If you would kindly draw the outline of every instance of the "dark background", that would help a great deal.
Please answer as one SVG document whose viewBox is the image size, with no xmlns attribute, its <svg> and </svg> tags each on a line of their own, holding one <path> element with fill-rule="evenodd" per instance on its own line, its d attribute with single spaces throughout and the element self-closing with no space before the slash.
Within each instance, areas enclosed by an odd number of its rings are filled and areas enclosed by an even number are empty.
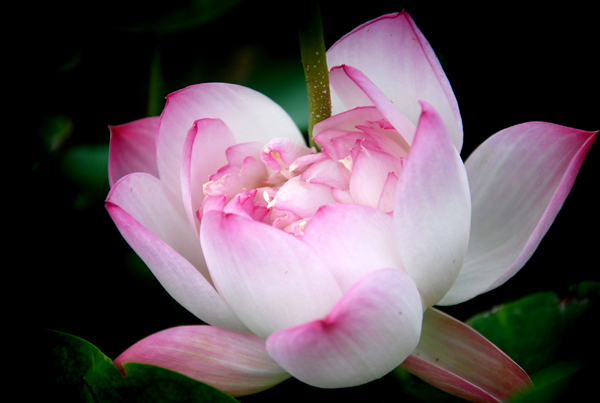
<svg viewBox="0 0 600 403">
<path fill-rule="evenodd" d="M 11 238 L 6 256 L 17 255 L 16 263 L 8 263 L 4 283 L 12 302 L 9 314 L 34 339 L 38 329 L 47 328 L 73 334 L 91 342 L 112 358 L 144 336 L 171 326 L 200 323 L 197 319 L 172 300 L 120 235 L 102 204 L 109 189 L 106 171 L 108 127 L 159 113 L 164 95 L 191 84 L 214 81 L 230 82 L 250 86 L 272 97 L 290 110 L 303 129 L 303 81 L 295 19 L 303 3 L 228 1 L 217 2 L 197 15 L 188 10 L 176 15 L 190 1 L 150 2 L 127 2 L 107 1 L 95 6 L 67 3 L 31 7 L 14 14 L 15 56 L 9 64 L 17 70 L 7 80 L 11 104 L 8 119 L 18 127 L 9 130 L 8 161 L 19 160 L 9 168 L 7 201 Z M 506 127 L 528 121 L 545 121 L 587 130 L 600 130 L 598 55 L 600 40 L 594 11 L 571 1 L 558 8 L 506 2 L 490 3 L 473 8 L 432 5 L 428 2 L 372 1 L 358 5 L 335 1 L 320 4 L 327 47 L 358 25 L 389 12 L 407 9 L 438 55 L 457 98 L 463 120 L 465 139 L 462 155 L 464 159 L 487 137 Z M 568 286 L 586 280 L 598 280 L 598 165 L 598 143 L 591 150 L 568 199 L 534 256 L 516 276 L 498 289 L 445 311 L 462 320 L 494 306 L 539 291 L 566 292 Z M 163 80 L 151 81 L 152 61 L 159 61 Z M 306 393 L 309 388 L 292 384 Z"/>
</svg>

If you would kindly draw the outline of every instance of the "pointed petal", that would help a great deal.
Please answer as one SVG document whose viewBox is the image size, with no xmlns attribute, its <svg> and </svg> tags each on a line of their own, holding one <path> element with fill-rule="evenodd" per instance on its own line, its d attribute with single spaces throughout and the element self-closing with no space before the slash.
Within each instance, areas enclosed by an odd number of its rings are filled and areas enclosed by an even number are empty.
<svg viewBox="0 0 600 403">
<path fill-rule="evenodd" d="M 203 185 L 209 181 L 212 174 L 216 173 L 218 169 L 227 164 L 226 150 L 235 144 L 235 139 L 227 126 L 220 119 L 203 119 L 195 122 L 189 131 L 183 149 L 183 158 L 181 170 L 182 200 L 186 213 L 192 227 L 198 232 L 199 224 L 196 214 L 204 198 Z"/>
<path fill-rule="evenodd" d="M 441 304 L 448 305 L 460 303 L 501 285 L 516 273 L 529 259 L 554 220 L 569 193 L 585 157 L 598 132 L 586 132 L 549 123 L 536 122 L 517 125 L 504 130 L 491 137 L 474 151 L 465 164 L 468 173 L 473 205 L 471 239 L 464 266 L 455 284 Z"/>
<path fill-rule="evenodd" d="M 160 117 L 150 117 L 121 125 L 109 127 L 111 133 L 108 168 L 109 172 L 109 181 L 111 187 L 121 178 L 131 173 L 138 172 L 143 172 L 148 173 L 158 178 L 158 170 L 156 160 L 156 150 L 155 141 L 158 130 Z"/>
<path fill-rule="evenodd" d="M 306 227 L 302 241 L 312 250 L 314 254 L 322 258 L 336 279 L 341 289 L 345 293 L 361 279 L 372 272 L 386 268 L 404 269 L 396 248 L 394 239 L 393 218 L 382 212 L 366 206 L 355 204 L 333 204 L 321 208 Z"/>
<path fill-rule="evenodd" d="M 385 15 L 360 26 L 343 37 L 327 51 L 328 68 L 344 64 L 352 66 L 364 73 L 385 95 L 415 125 L 418 121 L 421 111 L 417 101 L 424 100 L 431 104 L 438 112 L 450 132 L 454 144 L 459 152 L 462 147 L 462 123 L 456 99 L 446 76 L 431 47 L 408 13 L 404 12 Z M 334 114 L 346 110 L 334 89 L 332 93 L 332 103 Z"/>
<path fill-rule="evenodd" d="M 342 296 L 335 280 L 322 261 L 304 244 L 292 235 L 262 223 L 249 220 L 233 214 L 227 215 L 212 211 L 204 214 L 200 232 L 202 245 L 213 281 L 219 292 L 246 326 L 259 336 L 263 338 L 276 331 L 325 316 Z"/>
<path fill-rule="evenodd" d="M 394 172 L 390 172 L 385 182 L 377 208 L 382 211 L 386 213 L 394 212 L 393 211 L 395 203 L 395 192 L 397 187 L 398 179 Z"/>
<path fill-rule="evenodd" d="M 416 283 L 427 306 L 432 306 L 442 299 L 451 287 L 459 273 L 466 254 L 469 237 L 471 207 L 469 189 L 465 168 L 440 117 L 432 107 L 423 101 L 423 110 L 413 145 L 406 161 L 398 182 L 394 215 L 396 239 L 402 261 L 407 272 Z"/>
<path fill-rule="evenodd" d="M 158 179 L 148 174 L 131 174 L 120 180 L 110 192 L 106 202 L 106 208 L 123 236 L 129 244 L 148 266 L 170 295 L 188 310 L 205 322 L 233 330 L 244 332 L 248 331 L 218 294 L 210 283 L 210 279 L 198 240 L 192 230 L 182 212 L 178 212 L 171 204 Z"/>
<path fill-rule="evenodd" d="M 167 104 L 162 114 L 157 139 L 157 163 L 161 179 L 172 193 L 180 199 L 180 172 L 182 160 L 182 150 L 189 129 L 196 120 L 209 118 L 222 120 L 234 135 L 237 143 L 252 141 L 257 141 L 263 144 L 276 137 L 288 138 L 302 142 L 302 135 L 286 112 L 267 97 L 251 89 L 235 85 L 219 83 L 208 83 L 191 86 L 171 94 L 167 98 Z"/>
<path fill-rule="evenodd" d="M 212 386 L 233 396 L 240 396 L 255 393 L 269 388 L 290 377 L 278 364 L 271 359 L 266 350 L 264 341 L 257 336 L 229 331 L 212 326 L 183 326 L 164 330 L 142 339 L 130 347 L 113 361 L 126 376 L 121 364 L 129 362 L 144 363 L 170 369 Z"/>
<path fill-rule="evenodd" d="M 527 374 L 503 352 L 472 328 L 436 309 L 430 308 L 425 312 L 421 337 L 419 344 L 413 353 L 401 366 L 405 369 L 429 383 L 452 394 L 473 402 L 506 402 L 516 395 L 533 386 Z"/>
<path fill-rule="evenodd" d="M 421 328 L 422 310 L 419 293 L 410 277 L 400 270 L 386 269 L 369 274 L 351 289 L 324 320 L 318 320 L 299 326 L 279 331 L 268 338 L 266 344 L 268 353 L 285 369 L 295 377 L 310 385 L 327 388 L 355 386 L 380 378 L 396 367 L 411 353 L 418 343 Z"/>
<path fill-rule="evenodd" d="M 402 136 L 409 145 L 413 142 L 415 130 L 415 126 L 386 96 L 372 81 L 359 70 L 351 66 L 345 65 L 333 67 L 330 72 L 330 78 L 331 86 L 344 104 L 344 110 L 349 110 L 358 107 L 374 105 Z"/>
</svg>

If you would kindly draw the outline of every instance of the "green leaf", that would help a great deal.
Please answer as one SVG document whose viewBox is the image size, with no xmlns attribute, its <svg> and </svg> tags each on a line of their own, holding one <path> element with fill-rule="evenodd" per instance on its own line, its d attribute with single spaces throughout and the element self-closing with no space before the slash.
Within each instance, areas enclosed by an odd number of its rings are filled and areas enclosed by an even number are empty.
<svg viewBox="0 0 600 403">
<path fill-rule="evenodd" d="M 575 326 L 585 326 L 589 321 L 594 304 L 598 299 L 598 291 L 599 283 L 585 282 L 577 286 L 571 287 L 571 292 L 575 295 L 568 297 L 560 297 L 552 292 L 541 292 L 493 308 L 489 311 L 481 313 L 468 320 L 467 323 L 477 330 L 512 358 L 526 371 L 531 374 L 548 366 L 561 358 L 566 359 L 574 358 L 568 356 L 571 352 L 566 349 L 568 338 L 576 334 L 580 335 L 586 332 L 574 332 Z M 575 342 L 580 345 L 585 344 L 585 340 L 580 338 Z"/>
<path fill-rule="evenodd" d="M 46 331 L 38 347 L 41 348 L 36 361 L 36 371 L 44 376 L 48 384 L 43 390 L 45 400 L 51 400 L 54 396 L 62 402 L 106 403 L 111 402 L 206 402 L 233 403 L 238 401 L 219 390 L 178 373 L 166 369 L 145 364 L 131 363 L 123 364 L 128 376 L 124 377 L 111 360 L 92 344 L 78 337 L 54 331 Z"/>
</svg>

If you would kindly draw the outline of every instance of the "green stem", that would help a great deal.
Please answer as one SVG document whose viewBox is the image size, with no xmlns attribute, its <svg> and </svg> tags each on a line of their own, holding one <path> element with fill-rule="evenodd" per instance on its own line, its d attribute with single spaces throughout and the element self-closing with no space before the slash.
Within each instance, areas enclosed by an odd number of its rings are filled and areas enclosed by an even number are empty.
<svg viewBox="0 0 600 403">
<path fill-rule="evenodd" d="M 331 101 L 328 72 L 324 39 L 319 8 L 317 2 L 309 1 L 305 3 L 310 7 L 300 20 L 299 25 L 299 31 L 302 61 L 306 79 L 309 104 L 309 126 L 308 130 L 309 140 L 309 145 L 319 149 L 318 145 L 314 142 L 312 133 L 314 125 L 321 121 L 326 119 L 331 116 Z"/>
</svg>

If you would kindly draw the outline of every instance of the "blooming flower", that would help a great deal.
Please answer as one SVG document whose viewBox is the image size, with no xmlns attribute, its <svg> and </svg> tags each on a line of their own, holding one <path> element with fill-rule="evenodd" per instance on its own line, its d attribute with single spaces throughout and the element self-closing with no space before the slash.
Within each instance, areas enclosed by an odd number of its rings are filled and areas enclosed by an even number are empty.
<svg viewBox="0 0 600 403">
<path fill-rule="evenodd" d="M 472 329 L 431 307 L 460 303 L 501 285 L 519 270 L 530 257 L 560 209 L 597 134 L 546 123 L 526 123 L 503 130 L 487 140 L 463 163 L 460 157 L 463 133 L 457 103 L 448 81 L 429 44 L 406 12 L 382 16 L 348 33 L 328 51 L 333 116 L 315 126 L 313 134 L 322 152 L 304 146 L 301 134 L 284 111 L 263 95 L 244 87 L 218 83 L 194 85 L 169 95 L 161 117 L 144 119 L 111 128 L 109 171 L 111 189 L 105 205 L 123 236 L 177 301 L 211 326 L 190 326 L 164 330 L 135 344 L 114 361 L 118 365 L 128 361 L 145 362 L 176 370 L 236 395 L 258 392 L 292 376 L 312 385 L 329 388 L 358 385 L 379 378 L 400 365 L 438 387 L 474 401 L 503 400 L 530 385 L 529 378 L 515 363 Z"/>
</svg>

